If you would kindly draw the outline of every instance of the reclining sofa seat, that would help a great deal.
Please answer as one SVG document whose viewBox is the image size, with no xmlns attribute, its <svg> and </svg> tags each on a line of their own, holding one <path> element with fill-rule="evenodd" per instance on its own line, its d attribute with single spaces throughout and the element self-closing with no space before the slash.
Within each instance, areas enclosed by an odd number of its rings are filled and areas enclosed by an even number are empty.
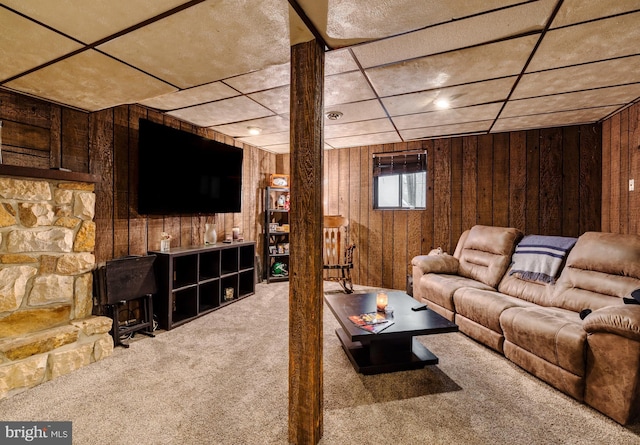
<svg viewBox="0 0 640 445">
<path fill-rule="evenodd" d="M 640 286 L 640 237 L 634 235 L 588 232 L 581 236 L 569 254 L 565 265 L 556 284 L 551 287 L 545 305 L 517 306 L 505 309 L 500 316 L 500 324 L 504 334 L 504 355 L 516 364 L 574 398 L 587 403 L 620 423 L 625 424 L 640 414 L 640 306 L 625 305 L 622 299 Z M 592 311 L 583 321 L 579 314 L 584 308 Z"/>
<path fill-rule="evenodd" d="M 640 286 L 640 240 L 639 236 L 589 232 L 581 236 L 571 251 L 555 285 L 521 279 L 518 275 L 510 275 L 505 268 L 497 290 L 483 283 L 470 286 L 427 288 L 442 281 L 455 282 L 455 278 L 447 279 L 467 245 L 465 239 L 477 226 L 462 235 L 452 259 L 446 255 L 420 256 L 413 259 L 414 296 L 442 314 L 441 302 L 448 304 L 447 318 L 455 321 L 462 332 L 503 354 L 516 364 L 560 390 L 590 405 L 622 424 L 630 422 L 640 414 L 640 305 L 624 305 L 622 298 Z M 594 311 L 582 321 L 579 312 L 585 309 Z M 451 294 L 442 296 L 442 288 Z"/>
<path fill-rule="evenodd" d="M 476 225 L 461 235 L 453 256 L 445 254 L 441 255 L 423 255 L 413 258 L 412 263 L 414 283 L 414 297 L 418 300 L 429 304 L 430 308 L 451 321 L 455 319 L 455 310 L 453 298 L 455 292 L 462 288 L 473 288 L 485 290 L 495 290 L 510 264 L 513 251 L 518 240 L 522 237 L 522 233 L 517 229 Z"/>
</svg>

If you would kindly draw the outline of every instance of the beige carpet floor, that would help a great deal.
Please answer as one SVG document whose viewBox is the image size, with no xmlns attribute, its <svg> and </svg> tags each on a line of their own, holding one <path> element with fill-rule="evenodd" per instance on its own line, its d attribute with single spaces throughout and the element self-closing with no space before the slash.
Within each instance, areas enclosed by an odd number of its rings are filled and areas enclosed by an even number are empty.
<svg viewBox="0 0 640 445">
<path fill-rule="evenodd" d="M 111 357 L 0 402 L 0 420 L 72 420 L 74 443 L 78 445 L 121 444 L 287 444 L 288 300 L 288 283 L 258 284 L 256 294 L 154 338 L 136 336 L 129 349 L 117 348 Z M 334 333 L 337 323 L 325 306 L 324 320 L 324 434 L 320 444 L 439 444 L 456 445 L 503 444 L 507 445 L 564 444 L 640 444 L 640 424 L 623 427 L 592 409 L 560 393 L 490 350 L 459 333 L 420 337 L 421 341 L 441 359 L 439 364 L 425 369 L 372 376 L 355 374 Z M 332 283 L 327 283 L 325 291 L 336 291 Z"/>
</svg>

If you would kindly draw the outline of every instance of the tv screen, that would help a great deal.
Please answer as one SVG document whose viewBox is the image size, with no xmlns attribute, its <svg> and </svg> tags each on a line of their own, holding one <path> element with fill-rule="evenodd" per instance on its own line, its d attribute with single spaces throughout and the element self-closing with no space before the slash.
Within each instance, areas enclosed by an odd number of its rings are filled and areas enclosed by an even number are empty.
<svg viewBox="0 0 640 445">
<path fill-rule="evenodd" d="M 242 170 L 243 150 L 229 145 L 143 119 L 139 120 L 139 162 L 138 213 L 144 214 L 158 215 L 212 213 L 235 213 L 241 211 Z"/>
</svg>

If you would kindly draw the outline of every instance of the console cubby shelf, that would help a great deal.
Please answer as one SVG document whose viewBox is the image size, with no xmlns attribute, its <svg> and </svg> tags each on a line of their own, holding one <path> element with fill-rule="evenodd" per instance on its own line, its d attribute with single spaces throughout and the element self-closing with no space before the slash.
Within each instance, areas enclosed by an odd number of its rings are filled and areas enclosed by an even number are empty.
<svg viewBox="0 0 640 445">
<path fill-rule="evenodd" d="M 281 263 L 285 266 L 287 271 L 289 267 L 289 230 L 284 230 L 289 224 L 289 210 L 278 206 L 278 198 L 289 194 L 289 188 L 271 187 L 266 187 L 265 192 L 265 212 L 264 241 L 264 277 L 267 283 L 279 281 L 287 281 L 289 276 L 279 276 L 273 273 L 273 268 L 275 263 Z M 272 226 L 281 229 L 277 230 L 272 229 Z"/>
<path fill-rule="evenodd" d="M 159 291 L 154 295 L 154 309 L 160 328 L 168 330 L 238 300 L 254 294 L 255 290 L 255 242 L 235 242 L 231 244 L 219 243 L 212 245 L 174 248 L 166 252 L 154 251 L 148 253 L 156 255 L 155 272 Z"/>
</svg>

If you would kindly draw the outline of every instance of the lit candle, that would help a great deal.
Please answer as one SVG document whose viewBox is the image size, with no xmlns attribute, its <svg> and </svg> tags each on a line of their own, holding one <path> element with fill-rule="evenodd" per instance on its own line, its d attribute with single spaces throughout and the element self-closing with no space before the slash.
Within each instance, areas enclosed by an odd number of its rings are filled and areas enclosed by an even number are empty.
<svg viewBox="0 0 640 445">
<path fill-rule="evenodd" d="M 388 297 L 386 293 L 384 292 L 379 292 L 377 295 L 376 304 L 378 312 L 379 311 L 384 312 L 388 302 Z"/>
</svg>

